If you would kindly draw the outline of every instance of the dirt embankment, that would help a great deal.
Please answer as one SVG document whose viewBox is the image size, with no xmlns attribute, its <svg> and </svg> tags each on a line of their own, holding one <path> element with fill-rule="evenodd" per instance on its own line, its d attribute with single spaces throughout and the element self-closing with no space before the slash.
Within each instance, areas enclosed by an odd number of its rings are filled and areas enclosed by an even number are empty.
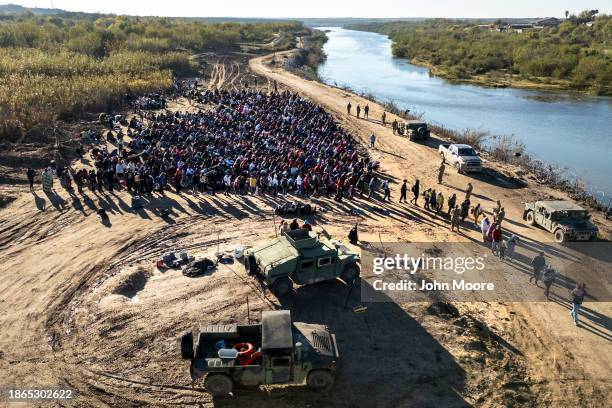
<svg viewBox="0 0 612 408">
<path fill-rule="evenodd" d="M 609 350 L 609 304 L 586 303 L 585 328 L 575 329 L 562 302 L 549 304 L 471 303 L 453 305 L 384 302 L 370 303 L 365 313 L 355 314 L 351 308 L 361 302 L 356 290 L 344 308 L 349 289 L 340 281 L 300 288 L 295 296 L 279 301 L 235 263 L 198 278 L 184 277 L 179 270 L 158 270 L 153 262 L 169 250 L 187 250 L 191 256 L 206 256 L 241 245 L 252 245 L 274 236 L 273 207 L 296 197 L 180 195 L 153 196 L 144 200 L 144 209 L 132 211 L 129 193 L 69 193 L 56 185 L 57 194 L 29 193 L 23 184 L 10 184 L 16 199 L 0 212 L 0 310 L 0 374 L 8 383 L 31 388 L 58 385 L 75 387 L 79 398 L 67 406 L 238 406 L 480 406 L 603 406 L 610 396 L 609 374 L 610 352 L 593 357 L 593 350 Z M 392 135 L 391 130 L 373 119 L 365 121 L 344 115 L 346 102 L 367 103 L 358 97 L 269 67 L 263 57 L 246 64 L 217 60 L 202 87 L 238 89 L 248 83 L 265 91 L 290 88 L 316 101 L 334 113 L 365 149 L 372 131 L 378 135 L 377 148 L 369 153 L 380 162 L 382 174 L 392 180 L 392 204 L 360 199 L 339 203 L 321 197 L 310 200 L 323 209 L 316 218 L 315 230 L 343 239 L 350 227 L 360 222 L 362 241 L 456 242 L 479 239 L 479 233 L 471 229 L 459 234 L 449 232 L 447 219 L 411 205 L 398 205 L 398 181 L 419 177 L 424 186 L 434 186 L 438 159 L 431 147 L 418 145 Z M 265 387 L 260 390 L 238 390 L 230 399 L 213 399 L 197 384 L 190 384 L 187 362 L 180 360 L 179 334 L 202 323 L 242 322 L 274 307 L 291 309 L 294 320 L 327 324 L 337 335 L 342 359 L 332 393 L 316 394 L 301 387 Z M 506 207 L 508 230 L 520 236 L 525 245 L 545 248 L 550 236 L 523 223 L 521 201 L 556 192 L 508 186 L 503 169 L 491 164 L 493 172 L 481 179 L 472 179 L 474 195 L 488 211 L 499 198 Z M 468 178 L 450 172 L 441 188 L 447 197 L 454 191 L 460 196 Z M 174 110 L 199 109 L 183 97 L 171 103 Z M 98 207 L 106 208 L 111 222 L 102 226 L 94 214 Z M 383 110 L 370 102 L 370 117 L 378 119 Z M 159 217 L 162 208 L 171 211 L 169 220 Z M 72 164 L 77 168 L 91 165 L 85 160 Z M 554 288 L 563 297 L 562 288 Z"/>
</svg>

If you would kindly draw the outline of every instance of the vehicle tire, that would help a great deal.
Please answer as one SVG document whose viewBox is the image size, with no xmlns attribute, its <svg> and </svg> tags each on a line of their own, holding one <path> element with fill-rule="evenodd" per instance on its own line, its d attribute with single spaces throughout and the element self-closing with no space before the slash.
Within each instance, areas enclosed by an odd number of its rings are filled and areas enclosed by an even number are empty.
<svg viewBox="0 0 612 408">
<path fill-rule="evenodd" d="M 293 291 L 293 283 L 291 279 L 287 277 L 283 277 L 276 280 L 272 285 L 272 291 L 277 298 L 281 298 L 290 295 Z"/>
<path fill-rule="evenodd" d="M 457 162 L 455 162 L 454 165 L 455 169 L 456 169 L 458 174 L 462 174 L 461 167 L 460 169 L 460 164 Z"/>
<path fill-rule="evenodd" d="M 190 331 L 183 334 L 181 338 L 181 357 L 184 359 L 193 359 L 194 355 L 193 340 L 193 335 L 191 331 Z"/>
<path fill-rule="evenodd" d="M 244 263 L 246 272 L 250 275 L 255 275 L 256 273 L 256 269 L 257 267 L 255 257 L 253 254 L 249 254 L 245 256 L 245 261 Z"/>
<path fill-rule="evenodd" d="M 234 385 L 232 380 L 227 374 L 219 373 L 213 373 L 206 376 L 204 385 L 207 391 L 212 395 L 216 397 L 222 396 L 226 396 L 232 392 Z"/>
<path fill-rule="evenodd" d="M 357 265 L 355 264 L 351 264 L 346 266 L 340 277 L 346 284 L 350 284 L 360 276 L 360 271 Z"/>
<path fill-rule="evenodd" d="M 307 384 L 310 389 L 316 391 L 328 391 L 332 387 L 334 382 L 334 378 L 330 371 L 323 369 L 314 370 L 309 373 L 307 377 Z"/>
<path fill-rule="evenodd" d="M 534 226 L 536 225 L 535 220 L 535 216 L 533 211 L 528 211 L 526 215 L 526 220 L 529 225 Z"/>
<path fill-rule="evenodd" d="M 565 235 L 561 229 L 557 229 L 554 233 L 554 238 L 557 243 L 562 243 L 566 241 Z"/>
</svg>

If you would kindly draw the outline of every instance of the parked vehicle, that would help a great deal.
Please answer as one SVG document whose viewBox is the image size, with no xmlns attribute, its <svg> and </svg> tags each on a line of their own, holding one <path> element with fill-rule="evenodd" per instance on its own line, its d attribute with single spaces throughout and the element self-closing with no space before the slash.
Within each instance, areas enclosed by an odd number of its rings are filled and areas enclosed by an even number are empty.
<svg viewBox="0 0 612 408">
<path fill-rule="evenodd" d="M 439 147 L 440 156 L 444 158 L 446 162 L 456 168 L 459 173 L 480 172 L 482 171 L 482 160 L 479 155 L 471 146 L 464 144 L 441 144 Z"/>
<path fill-rule="evenodd" d="M 305 380 L 308 387 L 317 391 L 329 390 L 333 386 L 335 368 L 339 353 L 335 336 L 323 325 L 296 322 L 292 323 L 289 310 L 263 311 L 261 323 L 244 325 L 226 324 L 203 326 L 196 335 L 195 345 L 192 332 L 185 333 L 181 339 L 181 352 L 182 358 L 191 360 L 190 373 L 193 382 L 204 377 L 205 388 L 214 396 L 224 396 L 232 392 L 236 385 L 251 386 L 274 384 L 303 384 Z"/>
<path fill-rule="evenodd" d="M 556 242 L 595 240 L 597 239 L 598 228 L 590 221 L 588 211 L 577 205 L 568 201 L 554 201 L 538 201 L 525 204 L 523 218 L 532 226 L 538 225 L 552 233 Z"/>
<path fill-rule="evenodd" d="M 408 121 L 400 122 L 398 125 L 398 129 L 397 131 L 399 134 L 408 136 L 409 140 L 414 141 L 418 141 L 427 140 L 430 136 L 430 132 L 428 128 L 426 123 L 421 121 L 415 120 L 410 120 Z"/>
<path fill-rule="evenodd" d="M 293 293 L 293 284 L 307 285 L 327 280 L 332 280 L 339 277 L 346 282 L 351 282 L 359 277 L 360 272 L 359 261 L 361 256 L 349 249 L 339 241 L 330 239 L 319 238 L 317 234 L 304 229 L 283 232 L 280 237 L 262 245 L 245 252 L 245 268 L 250 274 L 259 275 L 278 298 Z"/>
</svg>

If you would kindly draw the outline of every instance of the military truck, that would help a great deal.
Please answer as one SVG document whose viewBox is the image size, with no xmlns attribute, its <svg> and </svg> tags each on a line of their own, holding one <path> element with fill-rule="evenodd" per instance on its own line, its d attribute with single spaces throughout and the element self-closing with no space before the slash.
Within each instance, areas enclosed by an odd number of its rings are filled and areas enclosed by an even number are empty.
<svg viewBox="0 0 612 408">
<path fill-rule="evenodd" d="M 407 120 L 409 121 L 400 122 L 398 125 L 398 132 L 399 134 L 408 136 L 410 141 L 427 140 L 430 136 L 430 132 L 425 122 L 417 120 Z"/>
<path fill-rule="evenodd" d="M 204 378 L 204 386 L 214 396 L 223 396 L 231 393 L 235 385 L 252 386 L 275 384 L 303 384 L 305 380 L 308 387 L 317 391 L 328 391 L 333 385 L 335 368 L 339 357 L 339 353 L 335 336 L 323 325 L 292 322 L 289 310 L 263 311 L 260 324 L 237 325 L 203 325 L 197 334 L 195 344 L 192 331 L 184 334 L 181 339 L 181 352 L 182 358 L 191 360 L 190 371 L 192 382 Z"/>
<path fill-rule="evenodd" d="M 245 252 L 245 268 L 249 274 L 258 275 L 277 297 L 283 297 L 293 293 L 293 284 L 304 285 L 340 278 L 347 283 L 352 282 L 359 277 L 360 271 L 359 263 L 360 259 L 359 255 L 349 249 L 339 241 L 330 239 L 321 238 L 313 232 L 302 229 L 283 232 L 279 238 Z"/>
<path fill-rule="evenodd" d="M 525 204 L 523 219 L 533 226 L 538 225 L 554 234 L 555 241 L 561 243 L 567 241 L 575 241 L 596 240 L 598 229 L 589 219 L 590 217 L 587 211 L 581 207 L 573 203 L 566 201 L 548 200 L 550 201 L 538 201 Z"/>
</svg>

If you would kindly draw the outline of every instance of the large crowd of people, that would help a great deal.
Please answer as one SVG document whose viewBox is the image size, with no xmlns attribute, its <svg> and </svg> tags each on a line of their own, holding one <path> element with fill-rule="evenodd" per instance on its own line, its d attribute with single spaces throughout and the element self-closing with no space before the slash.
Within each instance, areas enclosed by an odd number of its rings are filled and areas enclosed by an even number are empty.
<svg viewBox="0 0 612 408">
<path fill-rule="evenodd" d="M 90 150 L 96 169 L 75 171 L 73 177 L 79 189 L 89 185 L 89 189 L 101 191 L 124 187 L 139 194 L 162 194 L 170 186 L 178 195 L 186 191 L 194 194 L 221 191 L 225 194 L 290 194 L 302 195 L 319 194 L 332 195 L 338 200 L 367 192 L 384 184 L 374 172 L 378 164 L 356 150 L 354 141 L 323 108 L 289 91 L 269 94 L 253 90 L 244 90 L 237 92 L 209 90 L 198 93 L 197 98 L 206 108 L 193 112 L 141 112 L 127 123 L 127 136 L 111 122 L 105 138 L 113 143 L 116 149 L 108 149 L 104 143 Z M 88 136 L 91 141 L 101 140 L 101 136 L 88 129 Z"/>
</svg>

